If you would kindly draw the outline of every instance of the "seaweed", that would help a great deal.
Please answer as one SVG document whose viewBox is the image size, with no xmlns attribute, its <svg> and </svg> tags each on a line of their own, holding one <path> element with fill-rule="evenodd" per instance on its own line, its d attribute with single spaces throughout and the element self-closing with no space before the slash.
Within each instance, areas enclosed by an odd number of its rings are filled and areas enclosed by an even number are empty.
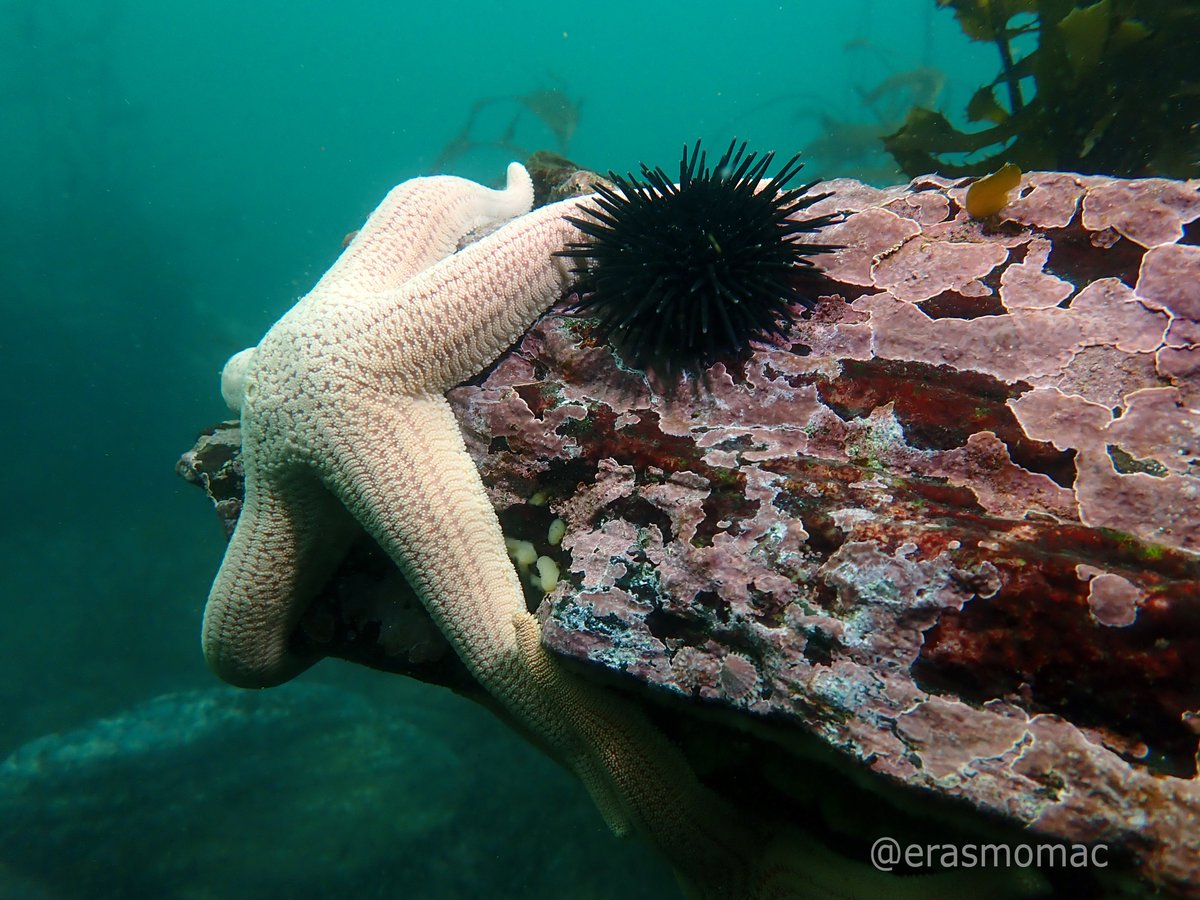
<svg viewBox="0 0 1200 900">
<path fill-rule="evenodd" d="M 519 159 L 528 157 L 534 152 L 517 139 L 517 132 L 531 121 L 540 123 L 555 140 L 557 153 L 566 154 L 581 117 L 582 99 L 571 96 L 558 78 L 559 86 L 545 87 L 522 94 L 481 98 L 473 103 L 460 131 L 442 149 L 431 170 L 439 173 L 459 158 L 481 148 L 494 148 Z M 479 136 L 479 132 L 488 132 L 487 123 L 480 124 L 481 117 L 490 110 L 504 114 L 509 119 L 497 134 Z"/>
<path fill-rule="evenodd" d="M 963 33 L 971 40 L 994 43 L 1002 63 L 997 78 L 977 89 L 965 109 L 966 119 L 980 130 L 961 131 L 940 112 L 916 105 L 900 128 L 883 139 L 886 148 L 909 177 L 935 171 L 950 176 L 979 175 L 1013 162 L 1023 170 L 1058 170 L 1123 177 L 1162 176 L 1181 178 L 1200 176 L 1200 68 L 1195 65 L 1195 47 L 1200 46 L 1200 3 L 1165 3 L 1160 0 L 1108 0 L 1082 5 L 1066 0 L 935 0 L 939 7 L 952 7 Z"/>
</svg>

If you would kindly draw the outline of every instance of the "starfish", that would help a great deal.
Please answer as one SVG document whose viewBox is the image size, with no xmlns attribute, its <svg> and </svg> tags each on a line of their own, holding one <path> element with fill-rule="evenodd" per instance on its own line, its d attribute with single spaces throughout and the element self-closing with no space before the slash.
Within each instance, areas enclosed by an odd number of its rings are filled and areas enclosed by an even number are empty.
<svg viewBox="0 0 1200 900">
<path fill-rule="evenodd" d="M 256 347 L 233 356 L 223 372 L 222 393 L 241 415 L 245 504 L 208 598 L 203 627 L 203 653 L 218 676 L 238 686 L 263 687 L 285 682 L 316 660 L 297 658 L 289 649 L 288 636 L 361 527 L 394 559 L 467 667 L 512 722 L 581 778 L 610 826 L 616 833 L 640 832 L 662 851 L 702 897 L 778 896 L 779 861 L 763 864 L 764 836 L 756 826 L 740 825 L 724 803 L 699 783 L 683 757 L 634 706 L 566 671 L 541 645 L 538 621 L 529 614 L 498 521 L 443 393 L 488 366 L 570 287 L 570 263 L 554 253 L 583 238 L 565 215 L 579 210 L 577 198 L 530 211 L 533 187 L 523 166 L 512 164 L 503 191 L 448 176 L 413 179 L 394 188 L 318 284 L 275 324 Z M 490 234 L 456 252 L 456 245 L 471 230 L 509 220 Z"/>
</svg>

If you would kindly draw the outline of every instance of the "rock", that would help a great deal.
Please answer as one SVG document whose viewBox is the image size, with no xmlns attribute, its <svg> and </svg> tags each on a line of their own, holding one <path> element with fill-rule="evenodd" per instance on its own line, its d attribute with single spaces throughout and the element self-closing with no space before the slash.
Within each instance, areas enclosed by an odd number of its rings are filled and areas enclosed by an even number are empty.
<svg viewBox="0 0 1200 900">
<path fill-rule="evenodd" d="M 842 179 L 811 214 L 843 210 L 848 218 L 818 237 L 846 247 L 822 261 L 828 278 L 815 309 L 780 340 L 715 365 L 695 379 L 673 384 L 628 368 L 567 308 L 553 310 L 487 373 L 449 395 L 507 534 L 556 564 L 561 578 L 547 596 L 530 583 L 549 647 L 597 677 L 642 695 L 711 782 L 738 799 L 769 790 L 861 860 L 878 829 L 960 828 L 965 808 L 970 833 L 1108 846 L 1110 869 L 1048 877 L 1101 879 L 1126 868 L 1169 895 L 1200 896 L 1200 676 L 1200 398 L 1200 249 L 1193 244 L 1200 197 L 1195 183 L 1032 172 L 1001 214 L 976 222 L 961 207 L 965 185 L 932 176 L 886 191 Z M 299 638 L 336 655 L 442 682 L 458 677 L 412 661 L 435 652 L 415 603 L 347 596 L 353 565 L 323 594 Z M 863 795 L 886 811 L 865 822 L 853 808 Z M 560 544 L 547 539 L 556 518 L 566 524 Z"/>
<path fill-rule="evenodd" d="M 563 896 L 578 885 L 582 896 L 629 895 L 642 886 L 671 891 L 670 871 L 637 846 L 619 846 L 596 819 L 582 788 L 487 717 L 414 688 L 385 692 L 391 703 L 379 705 L 350 690 L 300 681 L 275 690 L 251 692 L 225 688 L 165 695 L 68 733 L 38 738 L 0 762 L 0 896 L 17 900 L 153 897 L 168 900 L 239 900 L 283 896 L 300 900 L 368 896 L 393 897 Z M 576 836 L 547 859 L 537 848 L 563 834 Z"/>
<path fill-rule="evenodd" d="M 466 796 L 455 751 L 440 739 L 400 720 L 387 720 L 355 694 L 315 685 L 291 685 L 277 692 L 249 692 L 221 689 L 167 695 L 67 734 L 46 736 L 21 747 L 0 765 L 0 844 L 3 866 L 70 896 L 267 896 L 333 873 L 353 879 L 407 840 L 439 830 L 453 819 Z"/>
</svg>

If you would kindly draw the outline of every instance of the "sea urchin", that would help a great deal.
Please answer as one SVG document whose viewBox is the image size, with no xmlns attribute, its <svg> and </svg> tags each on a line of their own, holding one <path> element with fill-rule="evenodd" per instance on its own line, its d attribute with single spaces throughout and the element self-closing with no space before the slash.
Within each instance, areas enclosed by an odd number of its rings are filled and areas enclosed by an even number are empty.
<svg viewBox="0 0 1200 900">
<path fill-rule="evenodd" d="M 677 186 L 661 169 L 641 165 L 642 179 L 609 173 L 614 188 L 598 187 L 592 208 L 583 209 L 592 220 L 570 219 L 588 238 L 570 245 L 560 254 L 574 259 L 580 312 L 597 317 L 602 338 L 611 337 L 628 363 L 640 367 L 661 367 L 668 371 L 691 369 L 743 348 L 749 340 L 783 335 L 794 317 L 796 305 L 811 309 L 815 266 L 808 257 L 838 249 L 836 245 L 798 242 L 798 237 L 840 220 L 837 213 L 797 219 L 796 214 L 830 194 L 807 194 L 816 182 L 785 190 L 803 165 L 793 156 L 769 182 L 762 181 L 774 157 L 773 151 L 759 157 L 734 141 L 711 171 L 698 140 L 690 152 L 684 147 Z"/>
</svg>

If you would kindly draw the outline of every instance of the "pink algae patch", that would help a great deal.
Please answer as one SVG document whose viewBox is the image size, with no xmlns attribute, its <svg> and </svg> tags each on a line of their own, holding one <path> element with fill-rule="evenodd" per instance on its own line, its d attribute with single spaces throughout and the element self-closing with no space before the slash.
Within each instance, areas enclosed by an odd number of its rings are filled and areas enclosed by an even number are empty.
<svg viewBox="0 0 1200 900">
<path fill-rule="evenodd" d="M 1010 310 L 1048 308 L 1057 306 L 1075 291 L 1071 283 L 1043 271 L 1051 248 L 1050 242 L 1044 239 L 1036 239 L 1030 242 L 1025 261 L 1007 266 L 1002 275 L 1000 294 L 1005 306 Z"/>
<path fill-rule="evenodd" d="M 1194 184 L 1162 179 L 1145 179 L 1109 182 L 1089 187 L 1083 202 L 1083 226 L 1091 231 L 1101 231 L 1109 227 L 1136 243 L 1149 248 L 1178 241 L 1183 235 L 1185 225 L 1200 217 L 1200 194 Z"/>
<path fill-rule="evenodd" d="M 906 240 L 921 232 L 920 226 L 912 220 L 883 209 L 872 208 L 851 216 L 843 222 L 827 230 L 826 235 L 829 242 L 843 245 L 845 249 L 834 254 L 823 267 L 827 275 L 843 283 L 868 287 L 873 285 L 872 268 L 875 260 L 898 249 Z"/>
<path fill-rule="evenodd" d="M 907 745 L 920 756 L 923 765 L 934 778 L 944 778 L 970 772 L 977 761 L 1002 756 L 1014 750 L 1028 730 L 1022 718 L 1001 718 L 957 700 L 933 697 L 899 717 L 896 724 L 897 730 Z"/>
<path fill-rule="evenodd" d="M 1143 258 L 1136 288 L 1137 296 L 1153 307 L 1166 310 L 1174 315 L 1195 321 L 1200 321 L 1200 247 L 1189 245 L 1169 245 L 1156 247 L 1147 252 Z"/>
<path fill-rule="evenodd" d="M 1075 216 L 1084 188 L 1078 177 L 1068 173 L 1046 172 L 1031 172 L 1023 178 L 1020 196 L 1012 200 L 1000 215 L 1006 219 L 1043 228 L 1065 228 Z"/>
<path fill-rule="evenodd" d="M 1007 259 L 1008 251 L 1000 245 L 987 243 L 960 243 L 915 241 L 907 243 L 875 264 L 873 275 L 875 286 L 888 289 L 897 299 L 914 303 L 922 301 L 948 290 L 961 291 L 968 285 L 985 276 Z"/>
<path fill-rule="evenodd" d="M 1124 426 L 1104 406 L 1052 389 L 1037 389 L 1008 402 L 1027 434 L 1038 440 L 1049 441 L 1059 448 L 1077 450 L 1075 493 L 1079 503 L 1080 517 L 1085 524 L 1133 534 L 1146 541 L 1192 550 L 1200 549 L 1200 480 L 1193 475 L 1141 471 L 1117 472 L 1109 447 L 1119 446 L 1125 434 L 1139 433 L 1143 442 L 1151 437 L 1136 427 L 1138 422 L 1149 422 L 1146 411 L 1135 411 L 1134 426 Z M 1177 411 L 1178 419 L 1171 432 L 1189 448 L 1194 447 L 1195 413 Z M 1142 402 L 1161 407 L 1169 395 L 1146 392 L 1130 401 L 1135 410 Z M 1143 443 L 1134 441 L 1133 450 L 1154 456 Z"/>
<path fill-rule="evenodd" d="M 1082 322 L 1086 339 L 1112 344 L 1127 353 L 1150 353 L 1161 345 L 1169 320 L 1163 312 L 1150 309 L 1141 303 L 1133 290 L 1116 278 L 1105 278 L 1089 283 L 1071 301 L 1072 310 L 1085 317 Z"/>
<path fill-rule="evenodd" d="M 1166 468 L 1180 474 L 1195 473 L 1200 464 L 1200 410 L 1188 408 L 1183 402 L 1180 392 L 1174 388 L 1154 388 L 1137 391 L 1127 396 L 1128 407 L 1124 414 L 1110 425 L 1107 431 L 1110 440 L 1135 457 L 1153 459 Z"/>
<path fill-rule="evenodd" d="M 1138 608 L 1144 600 L 1144 595 L 1133 583 L 1118 575 L 1102 571 L 1090 565 L 1079 565 L 1075 568 L 1079 577 L 1089 582 L 1088 604 L 1092 618 L 1102 625 L 1109 627 L 1122 627 L 1131 625 L 1136 621 Z"/>
</svg>

